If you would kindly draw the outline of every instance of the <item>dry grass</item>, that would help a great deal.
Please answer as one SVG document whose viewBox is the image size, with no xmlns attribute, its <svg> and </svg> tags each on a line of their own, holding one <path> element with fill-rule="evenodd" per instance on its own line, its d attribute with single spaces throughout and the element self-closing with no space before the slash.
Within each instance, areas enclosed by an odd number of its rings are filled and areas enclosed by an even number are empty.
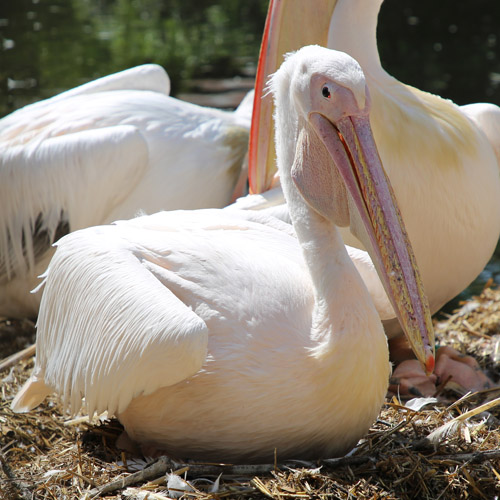
<svg viewBox="0 0 500 500">
<path fill-rule="evenodd" d="M 155 465 L 149 476 L 135 477 L 126 467 L 132 460 L 116 449 L 115 442 L 121 426 L 115 421 L 91 425 L 81 421 L 67 426 L 57 398 L 50 398 L 39 408 L 27 415 L 14 415 L 9 409 L 9 403 L 34 366 L 32 358 L 18 363 L 12 368 L 2 371 L 2 404 L 0 408 L 0 499 L 72 499 L 97 497 L 110 499 L 133 498 L 163 499 L 175 494 L 171 485 L 168 493 L 164 471 L 186 474 L 193 491 L 184 493 L 186 498 L 269 498 L 284 499 L 317 498 L 364 499 L 455 499 L 468 498 L 491 499 L 500 497 L 500 406 L 460 422 L 448 433 L 437 437 L 433 444 L 427 437 L 434 431 L 453 419 L 489 400 L 500 396 L 500 390 L 478 393 L 460 399 L 461 395 L 445 388 L 437 401 L 417 411 L 409 409 L 395 399 L 387 402 L 375 424 L 351 456 L 341 459 L 309 463 L 300 462 L 265 466 L 220 466 L 195 464 L 181 464 L 165 458 Z M 500 376 L 500 290 L 486 289 L 483 294 L 467 303 L 454 315 L 436 323 L 436 331 L 440 344 L 447 344 L 475 356 L 484 370 L 498 383 Z M 34 327 L 30 322 L 4 323 L 0 327 L 0 336 L 4 339 L 13 334 L 11 345 L 13 351 L 23 348 L 20 331 L 29 339 Z M 97 488 L 116 480 L 127 479 L 134 484 L 96 496 Z M 222 476 L 216 492 L 209 492 L 213 482 L 222 471 Z M 0 343 L 3 355 L 7 355 L 4 344 Z"/>
</svg>

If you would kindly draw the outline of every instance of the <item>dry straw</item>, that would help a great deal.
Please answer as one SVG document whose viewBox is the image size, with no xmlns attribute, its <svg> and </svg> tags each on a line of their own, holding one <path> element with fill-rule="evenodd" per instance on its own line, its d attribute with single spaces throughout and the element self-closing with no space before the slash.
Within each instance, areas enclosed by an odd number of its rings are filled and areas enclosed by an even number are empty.
<svg viewBox="0 0 500 500">
<path fill-rule="evenodd" d="M 14 415 L 9 409 L 10 401 L 29 375 L 33 365 L 33 357 L 15 361 L 1 372 L 2 404 L 0 410 L 0 499 L 48 499 L 52 500 L 101 498 L 114 499 L 162 500 L 167 498 L 296 499 L 350 499 L 359 498 L 382 499 L 492 499 L 500 496 L 500 389 L 463 396 L 448 386 L 443 388 L 437 399 L 415 402 L 409 407 L 396 398 L 389 399 L 371 430 L 349 456 L 332 460 L 280 463 L 278 453 L 275 464 L 226 466 L 185 462 L 165 457 L 151 465 L 121 453 L 114 444 L 122 429 L 117 421 L 90 423 L 84 416 L 68 423 L 56 398 L 50 398 L 36 410 L 26 415 Z M 470 301 L 454 314 L 435 323 L 439 344 L 447 344 L 476 357 L 484 370 L 498 383 L 500 376 L 500 290 L 488 289 Z M 21 351 L 23 339 L 33 334 L 33 324 L 23 321 L 0 324 L 3 353 L 9 344 L 12 352 Z M 180 478 L 174 482 L 171 472 Z"/>
</svg>

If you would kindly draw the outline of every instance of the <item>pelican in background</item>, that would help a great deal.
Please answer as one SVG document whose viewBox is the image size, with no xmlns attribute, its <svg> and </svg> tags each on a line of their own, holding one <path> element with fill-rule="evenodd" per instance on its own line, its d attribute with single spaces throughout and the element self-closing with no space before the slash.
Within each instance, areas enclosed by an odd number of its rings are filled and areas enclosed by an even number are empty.
<svg viewBox="0 0 500 500">
<path fill-rule="evenodd" d="M 40 297 L 29 293 L 39 282 L 37 276 L 44 272 L 53 253 L 51 243 L 70 231 L 132 217 L 140 211 L 147 213 L 177 208 L 190 209 L 225 206 L 246 187 L 246 169 L 241 169 L 247 151 L 252 102 L 248 97 L 234 113 L 198 106 L 169 97 L 170 81 L 165 71 L 158 65 L 143 65 L 99 79 L 46 100 L 25 107 L 0 120 L 0 315 L 15 317 L 37 316 Z"/>
<path fill-rule="evenodd" d="M 271 0 L 258 69 L 249 156 L 249 179 L 251 192 L 258 193 L 276 185 L 272 140 L 262 130 L 269 129 L 272 112 L 272 102 L 263 89 L 267 76 L 279 66 L 283 53 L 306 44 L 317 43 L 346 52 L 357 60 L 363 69 L 372 100 L 371 125 L 381 158 L 394 190 L 418 263 L 432 312 L 436 312 L 471 283 L 483 269 L 493 253 L 500 234 L 500 108 L 491 104 L 477 104 L 459 107 L 452 102 L 401 83 L 384 71 L 381 65 L 376 42 L 377 17 L 383 0 L 319 0 L 311 3 L 298 0 Z M 470 360 L 447 348 L 437 352 L 436 373 L 444 378 L 451 374 L 458 384 L 474 391 L 485 387 L 490 383 L 482 373 L 467 366 Z M 402 361 L 409 355 L 397 321 L 384 324 L 391 341 L 391 353 L 395 361 Z M 364 248 L 360 240 L 363 229 L 352 225 L 349 230 L 342 230 L 343 241 L 355 247 Z M 411 385 L 431 394 L 436 389 L 418 369 Z M 410 366 L 414 363 L 409 360 L 400 367 Z M 277 197 L 276 190 L 272 194 L 274 204 Z M 308 29 L 302 31 L 304 23 L 308 23 Z"/>
<path fill-rule="evenodd" d="M 29 411 L 54 390 L 61 395 L 66 406 L 76 413 L 85 397 L 86 411 L 115 413 L 134 442 L 179 456 L 229 462 L 260 462 L 278 458 L 314 458 L 341 455 L 354 446 L 378 414 L 385 397 L 390 369 L 386 337 L 369 293 L 348 256 L 337 227 L 359 218 L 389 295 L 417 356 L 429 372 L 434 365 L 432 323 L 409 243 L 371 134 L 368 116 L 370 101 L 361 67 L 349 55 L 312 45 L 288 57 L 270 83 L 276 103 L 277 158 L 282 184 L 295 230 L 262 212 L 226 210 L 172 211 L 72 233 L 60 240 L 48 270 L 38 321 L 36 368 L 11 405 L 15 411 Z"/>
</svg>

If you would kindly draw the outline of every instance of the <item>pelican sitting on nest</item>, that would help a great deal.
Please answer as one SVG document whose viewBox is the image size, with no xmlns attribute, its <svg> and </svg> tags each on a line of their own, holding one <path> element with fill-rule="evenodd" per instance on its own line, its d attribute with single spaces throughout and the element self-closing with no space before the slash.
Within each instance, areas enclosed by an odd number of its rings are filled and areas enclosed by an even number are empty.
<svg viewBox="0 0 500 500">
<path fill-rule="evenodd" d="M 500 235 L 500 108 L 491 104 L 478 104 L 460 107 L 449 101 L 403 84 L 385 72 L 381 65 L 376 42 L 377 17 L 383 0 L 317 0 L 309 3 L 298 0 L 273 1 L 270 5 L 259 65 L 249 156 L 249 179 L 252 192 L 264 191 L 273 185 L 273 144 L 265 132 L 270 126 L 272 102 L 269 96 L 260 97 L 267 75 L 275 71 L 283 53 L 311 43 L 318 43 L 347 53 L 358 61 L 365 74 L 372 101 L 371 124 L 380 155 L 398 201 L 416 256 L 432 312 L 436 312 L 471 283 L 483 269 L 493 253 Z M 479 390 L 491 384 L 473 360 L 445 347 L 437 352 L 436 371 L 443 381 L 451 375 L 454 381 L 468 390 Z M 402 363 L 395 375 L 406 379 L 405 384 L 426 393 L 435 392 L 434 382 L 413 369 L 412 360 Z M 397 321 L 384 325 L 391 341 L 391 356 L 396 361 L 402 361 L 409 355 Z M 360 248 L 365 248 L 359 240 L 359 229 L 351 225 L 350 231 L 343 228 L 342 235 L 347 244 Z"/>
<path fill-rule="evenodd" d="M 78 231 L 62 238 L 48 269 L 38 322 L 36 368 L 13 402 L 14 411 L 29 411 L 54 390 L 62 395 L 65 406 L 77 412 L 84 396 L 88 413 L 106 411 L 117 416 L 134 442 L 179 456 L 236 462 L 272 460 L 276 449 L 279 458 L 341 455 L 354 446 L 376 417 L 385 398 L 390 371 L 387 340 L 368 291 L 349 258 L 336 226 L 360 219 L 390 297 L 418 357 L 430 372 L 434 366 L 432 324 L 413 255 L 371 134 L 368 117 L 369 99 L 363 74 L 355 60 L 343 53 L 315 46 L 303 48 L 285 61 L 270 83 L 276 102 L 277 157 L 283 188 L 299 244 L 287 225 L 264 214 L 233 210 L 210 210 L 165 212 L 117 224 Z"/>
<path fill-rule="evenodd" d="M 144 65 L 102 78 L 43 101 L 23 108 L 0 120 L 0 315 L 20 317 L 37 315 L 40 297 L 29 293 L 40 281 L 36 277 L 45 270 L 53 252 L 50 244 L 70 231 L 135 216 L 138 212 L 153 213 L 160 210 L 223 207 L 232 201 L 233 193 L 241 195 L 246 183 L 246 169 L 238 183 L 247 149 L 252 100 L 245 99 L 239 109 L 233 113 L 198 106 L 169 97 L 170 81 L 164 70 L 157 65 Z"/>
</svg>

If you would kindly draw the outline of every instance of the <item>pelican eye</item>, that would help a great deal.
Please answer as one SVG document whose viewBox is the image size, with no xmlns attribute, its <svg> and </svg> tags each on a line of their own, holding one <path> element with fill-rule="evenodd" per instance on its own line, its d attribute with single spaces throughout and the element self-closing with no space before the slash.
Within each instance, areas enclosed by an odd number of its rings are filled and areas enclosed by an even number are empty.
<svg viewBox="0 0 500 500">
<path fill-rule="evenodd" d="M 327 86 L 329 85 L 324 85 L 322 89 L 322 94 L 324 98 L 330 99 L 331 97 L 331 92 L 329 87 Z"/>
</svg>

